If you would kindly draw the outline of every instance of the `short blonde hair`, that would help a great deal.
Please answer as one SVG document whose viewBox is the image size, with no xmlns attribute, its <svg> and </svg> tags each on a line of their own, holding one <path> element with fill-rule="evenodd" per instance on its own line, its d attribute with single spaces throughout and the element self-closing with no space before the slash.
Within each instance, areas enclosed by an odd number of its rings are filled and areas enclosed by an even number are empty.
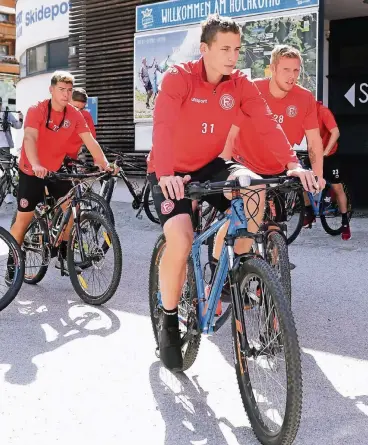
<svg viewBox="0 0 368 445">
<path fill-rule="evenodd" d="M 54 86 L 59 82 L 69 83 L 73 85 L 74 83 L 74 76 L 70 73 L 66 71 L 55 71 L 51 79 L 51 85 Z"/>
<path fill-rule="evenodd" d="M 294 59 L 299 59 L 300 63 L 302 64 L 303 62 L 301 54 L 297 49 L 292 47 L 288 45 L 277 45 L 273 50 L 271 53 L 271 58 L 270 63 L 276 65 L 282 57 L 284 57 Z"/>
</svg>

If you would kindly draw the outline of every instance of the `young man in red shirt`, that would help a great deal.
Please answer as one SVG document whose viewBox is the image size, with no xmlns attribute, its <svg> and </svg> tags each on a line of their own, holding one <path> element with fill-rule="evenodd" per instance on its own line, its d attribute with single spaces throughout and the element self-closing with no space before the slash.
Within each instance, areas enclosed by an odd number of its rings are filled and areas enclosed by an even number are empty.
<svg viewBox="0 0 368 445">
<path fill-rule="evenodd" d="M 190 181 L 220 181 L 243 174 L 257 176 L 244 167 L 219 157 L 223 151 L 231 125 L 243 119 L 243 113 L 248 116 L 255 128 L 265 140 L 272 140 L 274 144 L 291 153 L 291 149 L 280 126 L 275 121 L 259 91 L 239 70 L 234 71 L 241 45 L 240 27 L 232 20 L 211 15 L 202 26 L 200 50 L 202 58 L 198 61 L 173 66 L 165 74 L 155 105 L 152 150 L 149 157 L 148 168 L 151 185 L 160 184 L 164 196 L 154 194 L 154 201 L 166 238 L 166 246 L 160 266 L 160 288 L 164 308 L 163 325 L 159 337 L 160 357 L 165 366 L 174 371 L 182 370 L 181 340 L 178 325 L 178 305 L 186 273 L 186 262 L 192 246 L 193 232 L 191 219 L 192 203 L 184 197 L 184 184 Z M 209 196 L 207 201 L 223 212 L 229 206 L 229 202 L 223 195 Z M 250 219 L 248 230 L 256 232 L 263 216 L 260 211 L 255 222 Z M 247 240 L 236 246 L 238 252 L 248 251 L 251 243 Z M 255 205 L 250 199 L 248 207 L 251 214 L 255 211 Z M 260 208 L 263 208 L 264 196 L 260 196 Z"/>
<path fill-rule="evenodd" d="M 73 84 L 74 80 L 73 76 L 67 72 L 58 71 L 52 76 L 50 89 L 51 99 L 42 101 L 28 110 L 24 126 L 25 130 L 19 166 L 18 210 L 16 220 L 11 229 L 11 233 L 21 246 L 28 226 L 32 219 L 36 205 L 43 200 L 45 183 L 54 198 L 58 199 L 67 194 L 72 186 L 70 182 L 62 181 L 48 182 L 46 176 L 49 171 L 58 171 L 69 149 L 71 140 L 75 135 L 79 136 L 93 157 L 95 164 L 104 170 L 109 168 L 108 162 L 101 148 L 92 135 L 81 113 L 69 103 L 72 97 Z M 64 235 L 64 240 L 60 247 L 62 254 L 66 257 L 66 246 L 72 222 L 72 220 Z M 13 269 L 9 266 L 6 280 L 8 284 L 12 282 Z M 9 255 L 8 265 L 12 265 L 12 259 Z"/>
<path fill-rule="evenodd" d="M 342 231 L 341 236 L 342 240 L 346 241 L 351 239 L 351 233 L 348 216 L 348 201 L 341 182 L 343 178 L 343 169 L 336 154 L 338 146 L 337 142 L 339 138 L 340 134 L 336 121 L 331 111 L 320 102 L 317 102 L 317 112 L 319 127 L 324 149 L 324 176 L 326 180 L 330 182 L 335 193 L 338 204 L 342 217 Z M 312 210 L 312 206 L 310 204 L 306 206 L 306 214 L 304 222 L 304 226 L 309 226 L 314 219 L 314 214 Z"/>
<path fill-rule="evenodd" d="M 78 110 L 79 110 L 84 118 L 91 133 L 96 140 L 96 130 L 94 124 L 93 119 L 91 115 L 85 108 L 87 104 L 88 100 L 88 96 L 84 88 L 74 88 L 72 95 L 72 99 L 70 103 Z M 67 156 L 68 156 L 74 159 L 77 159 L 80 150 L 83 144 L 83 142 L 81 138 L 78 134 L 74 134 L 70 140 L 68 145 L 68 149 Z"/>
</svg>

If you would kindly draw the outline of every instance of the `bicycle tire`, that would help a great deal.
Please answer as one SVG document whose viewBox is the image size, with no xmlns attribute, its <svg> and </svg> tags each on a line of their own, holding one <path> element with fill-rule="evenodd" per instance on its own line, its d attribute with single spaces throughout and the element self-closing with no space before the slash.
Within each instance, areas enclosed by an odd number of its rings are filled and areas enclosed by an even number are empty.
<svg viewBox="0 0 368 445">
<path fill-rule="evenodd" d="M 94 211 L 89 211 L 81 214 L 80 221 L 80 227 L 83 232 L 83 225 L 85 221 L 91 221 L 95 223 L 99 230 L 102 226 L 104 230 L 104 243 L 109 243 L 109 252 L 113 245 L 114 265 L 111 269 L 113 271 L 111 282 L 107 289 L 97 296 L 91 296 L 87 291 L 86 283 L 82 275 L 77 273 L 76 269 L 76 265 L 74 261 L 74 251 L 76 239 L 76 226 L 74 224 L 70 234 L 67 250 L 67 260 L 69 276 L 74 289 L 83 301 L 92 305 L 102 305 L 111 299 L 115 293 L 120 283 L 122 272 L 122 252 L 119 238 L 113 225 L 106 218 Z M 99 252 L 105 254 L 106 252 L 101 248 Z M 94 267 L 94 264 L 89 267 Z"/>
<path fill-rule="evenodd" d="M 25 265 L 23 253 L 19 245 L 12 235 L 8 231 L 2 227 L 0 227 L 0 240 L 4 242 L 12 253 L 14 260 L 14 277 L 12 282 L 5 294 L 0 298 L 0 311 L 4 310 L 15 298 L 18 294 L 23 282 L 24 277 Z"/>
<path fill-rule="evenodd" d="M 3 203 L 5 198 L 9 187 L 7 175 L 5 172 L 2 177 L 0 179 L 0 207 Z"/>
<path fill-rule="evenodd" d="M 31 268 L 27 264 L 27 250 L 28 250 L 26 246 L 23 241 L 23 249 L 26 255 L 25 262 L 24 283 L 31 285 L 35 285 L 42 281 L 46 274 L 48 269 L 48 265 L 43 264 L 39 266 L 39 269 L 37 273 L 31 276 L 27 274 L 27 270 Z M 32 228 L 38 231 L 36 232 L 44 234 L 47 233 L 47 227 L 46 222 L 42 219 L 37 219 L 33 217 L 31 222 L 28 227 L 24 238 L 26 241 L 27 234 Z M 17 212 L 16 210 L 11 222 L 11 227 L 14 223 L 16 218 Z M 43 257 L 45 254 L 45 250 L 43 247 Z M 36 225 L 40 226 L 36 229 Z M 36 266 L 32 266 L 33 268 Z"/>
<path fill-rule="evenodd" d="M 287 218 L 291 217 L 295 214 L 295 210 L 299 210 L 299 217 L 297 221 L 297 224 L 295 228 L 291 233 L 287 232 L 287 244 L 289 245 L 293 243 L 296 239 L 300 233 L 303 226 L 305 212 L 305 208 L 304 195 L 302 190 L 292 191 L 293 192 L 286 193 L 285 198 L 285 211 Z M 293 198 L 288 200 L 288 195 L 295 196 L 294 200 Z M 286 224 L 289 230 L 288 219 Z"/>
<path fill-rule="evenodd" d="M 321 223 L 325 232 L 332 236 L 339 236 L 342 232 L 342 224 L 338 229 L 334 229 L 328 225 L 328 221 L 330 218 L 323 214 L 325 210 L 326 205 L 325 200 L 328 196 L 328 194 L 332 187 L 327 187 L 323 190 L 322 194 L 320 208 L 320 217 Z M 352 207 L 350 194 L 346 185 L 343 183 L 344 190 L 347 197 L 348 207 L 348 218 L 350 222 L 352 215 Z M 341 217 L 341 213 L 339 213 L 337 217 Z"/>
<path fill-rule="evenodd" d="M 115 186 L 115 182 L 114 178 L 111 177 L 108 181 L 107 189 L 105 193 L 103 194 L 106 196 L 103 196 L 107 203 L 110 205 L 111 201 Z"/>
<path fill-rule="evenodd" d="M 265 259 L 276 272 L 279 277 L 284 288 L 286 295 L 291 303 L 291 280 L 290 265 L 288 251 L 287 242 L 282 234 L 277 231 L 272 231 L 268 233 L 266 240 Z M 269 249 L 272 248 L 272 244 L 277 250 L 278 254 L 278 264 L 273 264 L 273 259 L 270 255 Z M 278 266 L 278 272 L 276 267 L 276 266 Z"/>
<path fill-rule="evenodd" d="M 148 184 L 145 190 L 143 198 L 143 203 L 145 212 L 150 221 L 151 221 L 157 224 L 160 224 L 160 221 L 158 217 L 153 214 L 150 208 L 150 195 L 151 197 L 151 201 L 153 201 L 153 199 L 151 195 L 151 188 L 150 184 Z"/>
<path fill-rule="evenodd" d="M 165 247 L 166 241 L 164 235 L 161 233 L 154 247 L 151 259 L 149 275 L 149 304 L 151 321 L 154 335 L 157 347 L 159 345 L 158 336 L 162 321 L 162 311 L 159 309 L 157 296 L 159 292 L 159 267 L 161 258 Z M 198 354 L 201 339 L 201 335 L 197 334 L 187 343 L 185 352 L 183 354 L 183 372 L 192 366 L 196 359 Z M 193 262 L 190 256 L 188 260 L 188 268 L 187 277 L 191 277 L 187 281 L 188 297 L 187 295 L 186 301 L 191 305 L 195 305 L 197 298 L 197 292 L 196 288 Z M 183 299 L 186 298 L 182 295 L 179 307 L 179 314 L 181 310 L 180 306 L 184 306 Z M 197 310 L 198 306 L 196 306 L 195 312 L 197 321 Z M 187 286 L 184 284 L 183 289 Z"/>
<path fill-rule="evenodd" d="M 233 315 L 232 320 L 232 329 L 234 360 L 238 384 L 243 404 L 246 411 L 253 431 L 258 440 L 264 445 L 292 445 L 299 428 L 302 408 L 302 379 L 300 349 L 295 325 L 290 305 L 288 303 L 282 287 L 271 267 L 264 260 L 257 258 L 251 258 L 242 264 L 238 274 L 240 280 L 245 279 L 249 275 L 258 275 L 271 293 L 279 329 L 281 329 L 285 354 L 287 381 L 286 385 L 287 389 L 285 418 L 278 434 L 271 432 L 262 419 L 254 394 L 249 373 L 249 365 L 253 364 L 242 357 L 238 343 L 238 331 Z M 243 333 L 248 328 L 245 326 Z"/>
</svg>

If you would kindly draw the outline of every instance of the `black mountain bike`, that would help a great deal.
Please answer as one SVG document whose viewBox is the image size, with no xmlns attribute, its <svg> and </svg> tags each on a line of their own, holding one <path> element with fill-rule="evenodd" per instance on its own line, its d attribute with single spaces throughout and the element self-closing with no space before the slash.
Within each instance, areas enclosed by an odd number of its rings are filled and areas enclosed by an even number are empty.
<svg viewBox="0 0 368 445">
<path fill-rule="evenodd" d="M 11 194 L 16 197 L 19 180 L 19 174 L 17 161 L 17 157 L 3 150 L 0 150 L 0 169 L 1 173 L 0 184 L 0 207 L 8 194 Z"/>
</svg>

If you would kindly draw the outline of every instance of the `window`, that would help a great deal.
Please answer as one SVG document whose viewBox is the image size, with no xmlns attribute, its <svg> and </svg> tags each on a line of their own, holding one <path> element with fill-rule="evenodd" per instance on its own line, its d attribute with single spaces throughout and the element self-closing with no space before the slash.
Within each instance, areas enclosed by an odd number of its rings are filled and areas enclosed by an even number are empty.
<svg viewBox="0 0 368 445">
<path fill-rule="evenodd" d="M 68 69 L 68 39 L 63 39 L 50 42 L 29 49 L 21 56 L 20 63 L 20 76 L 24 78 L 29 75 L 60 69 Z M 0 57 L 1 55 L 1 48 L 0 50 Z"/>
<path fill-rule="evenodd" d="M 67 39 L 63 40 L 55 41 L 49 43 L 49 53 L 48 51 L 49 56 L 48 61 L 48 69 L 53 70 L 64 68 L 68 68 L 68 40 Z"/>
<path fill-rule="evenodd" d="M 3 56 L 8 56 L 9 54 L 9 46 L 7 45 L 0 45 L 0 57 Z"/>
<path fill-rule="evenodd" d="M 28 73 L 26 74 L 31 74 L 39 72 L 43 72 L 47 70 L 47 46 L 48 45 L 44 44 L 28 50 Z"/>
<path fill-rule="evenodd" d="M 0 13 L 0 22 L 10 22 L 10 18 L 9 14 Z"/>
<path fill-rule="evenodd" d="M 20 57 L 20 78 L 22 78 L 26 77 L 27 73 L 27 54 L 25 51 Z"/>
</svg>

